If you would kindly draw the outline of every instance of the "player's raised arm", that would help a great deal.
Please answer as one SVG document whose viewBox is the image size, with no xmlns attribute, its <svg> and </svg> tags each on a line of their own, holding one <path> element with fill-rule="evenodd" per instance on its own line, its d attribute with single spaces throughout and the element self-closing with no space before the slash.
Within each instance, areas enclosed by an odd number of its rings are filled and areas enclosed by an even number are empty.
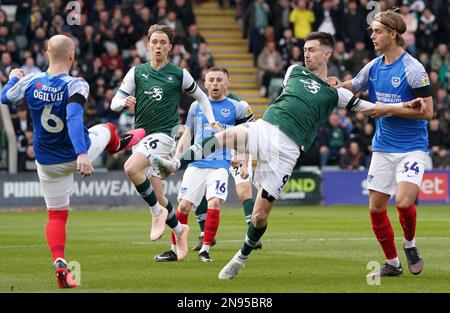
<svg viewBox="0 0 450 313">
<path fill-rule="evenodd" d="M 1 102 L 6 105 L 16 103 L 23 99 L 25 92 L 26 87 L 35 75 L 36 74 L 32 74 L 25 76 L 21 69 L 16 68 L 10 71 L 8 83 L 3 87 L 1 95 Z"/>
<path fill-rule="evenodd" d="M 175 155 L 175 158 L 178 158 L 180 154 L 184 152 L 191 144 L 192 137 L 194 133 L 194 115 L 195 109 L 197 105 L 197 102 L 193 102 L 190 107 L 189 110 L 186 120 L 186 125 L 185 123 L 184 131 L 181 137 L 178 142 Z"/>
<path fill-rule="evenodd" d="M 394 116 L 392 115 L 413 119 L 424 119 L 423 116 L 427 116 L 427 105 L 423 98 L 417 98 L 410 101 L 390 104 L 378 103 L 373 103 L 354 96 L 352 92 L 344 88 L 338 88 L 339 101 L 338 106 L 347 108 L 347 110 L 364 112 L 374 118 L 385 116 Z"/>
<path fill-rule="evenodd" d="M 190 73 L 185 69 L 183 69 L 183 82 L 182 86 L 183 90 L 190 94 L 194 99 L 196 99 L 201 109 L 205 115 L 208 121 L 215 129 L 218 124 L 215 120 L 211 105 L 206 94 L 198 87 Z"/>
<path fill-rule="evenodd" d="M 327 78 L 327 83 L 331 86 L 335 88 L 344 88 L 351 91 L 354 94 L 358 92 L 363 91 L 367 89 L 367 85 L 369 78 L 369 71 L 372 66 L 378 58 L 376 58 L 364 66 L 355 78 L 342 82 L 336 77 L 331 76 Z"/>
<path fill-rule="evenodd" d="M 83 178 L 89 176 L 93 173 L 93 165 L 87 153 L 88 151 L 88 147 L 85 141 L 84 130 L 85 128 L 83 119 L 84 105 L 87 99 L 89 91 L 89 86 L 84 79 L 78 79 L 69 85 L 69 96 L 66 108 L 66 118 L 68 133 L 76 154 L 77 154 L 77 169 Z"/>
<path fill-rule="evenodd" d="M 128 72 L 124 78 L 118 91 L 112 100 L 111 105 L 111 110 L 116 111 L 120 111 L 125 108 L 129 109 L 133 113 L 136 102 L 136 98 L 134 96 L 136 87 L 135 82 L 135 67 L 132 67 Z"/>
</svg>

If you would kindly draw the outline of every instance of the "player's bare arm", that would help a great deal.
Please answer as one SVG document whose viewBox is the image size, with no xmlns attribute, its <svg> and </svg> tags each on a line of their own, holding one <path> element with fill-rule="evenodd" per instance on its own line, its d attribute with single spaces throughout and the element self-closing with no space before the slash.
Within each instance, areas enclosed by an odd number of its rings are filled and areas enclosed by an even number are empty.
<svg viewBox="0 0 450 313">
<path fill-rule="evenodd" d="M 419 97 L 410 101 L 405 102 L 395 105 L 377 103 L 373 109 L 363 110 L 363 113 L 369 115 L 373 118 L 377 118 L 385 116 L 396 116 L 416 120 L 416 119 L 425 120 L 431 120 L 433 116 L 433 108 L 432 101 L 431 97 L 423 98 Z"/>
<path fill-rule="evenodd" d="M 176 149 L 175 158 L 178 158 L 180 154 L 184 152 L 190 146 L 192 138 L 193 133 L 187 128 L 185 128 L 183 133 L 179 141 Z"/>
</svg>

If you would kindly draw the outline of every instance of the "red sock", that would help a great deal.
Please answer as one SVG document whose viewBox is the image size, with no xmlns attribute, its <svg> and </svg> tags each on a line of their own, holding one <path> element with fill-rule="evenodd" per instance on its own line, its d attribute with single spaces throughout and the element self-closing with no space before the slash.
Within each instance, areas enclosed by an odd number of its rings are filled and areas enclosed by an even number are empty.
<svg viewBox="0 0 450 313">
<path fill-rule="evenodd" d="M 120 144 L 120 138 L 116 133 L 116 128 L 114 124 L 110 123 L 106 123 L 105 125 L 107 125 L 110 131 L 110 136 L 111 134 L 110 140 L 108 144 L 105 148 L 106 151 L 111 152 L 115 152 L 118 148 Z"/>
<path fill-rule="evenodd" d="M 46 234 L 48 245 L 50 249 L 54 261 L 58 258 L 64 258 L 64 254 L 66 237 L 66 223 L 69 211 L 65 210 L 63 211 L 48 211 L 48 222 L 46 226 Z"/>
<path fill-rule="evenodd" d="M 416 209 L 413 203 L 412 205 L 407 208 L 401 209 L 397 206 L 397 207 L 399 214 L 399 220 L 404 232 L 404 238 L 409 241 L 413 240 L 415 235 L 416 225 Z"/>
<path fill-rule="evenodd" d="M 189 214 L 187 213 L 180 212 L 178 209 L 176 212 L 176 216 L 178 220 L 181 224 L 187 224 L 188 222 L 188 218 Z M 172 240 L 172 244 L 175 245 L 176 243 L 176 241 L 175 236 L 173 230 L 171 236 Z"/>
<path fill-rule="evenodd" d="M 211 245 L 216 235 L 219 226 L 220 218 L 220 210 L 215 210 L 207 208 L 207 214 L 205 223 L 204 234 L 204 238 L 203 243 L 207 245 Z"/>
<path fill-rule="evenodd" d="M 388 216 L 386 211 L 376 212 L 370 211 L 371 220 L 372 224 L 372 227 L 377 239 L 381 245 L 387 260 L 392 259 L 397 257 L 397 253 L 394 241 L 394 233 Z"/>
</svg>

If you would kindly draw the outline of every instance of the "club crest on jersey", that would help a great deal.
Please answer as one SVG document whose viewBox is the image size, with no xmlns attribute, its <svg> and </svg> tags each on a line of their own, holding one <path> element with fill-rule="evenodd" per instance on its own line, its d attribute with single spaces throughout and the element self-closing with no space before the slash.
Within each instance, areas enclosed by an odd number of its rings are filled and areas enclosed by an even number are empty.
<svg viewBox="0 0 450 313">
<path fill-rule="evenodd" d="M 228 117 L 230 114 L 230 110 L 228 109 L 221 109 L 221 113 L 223 117 Z"/>
<path fill-rule="evenodd" d="M 144 91 L 145 94 L 149 95 L 149 98 L 152 100 L 160 101 L 162 99 L 163 95 L 163 90 L 161 87 L 155 86 L 156 87 L 151 87 L 148 91 Z"/>
<path fill-rule="evenodd" d="M 398 77 L 395 76 L 391 78 L 391 82 L 393 87 L 396 88 L 400 85 L 401 81 L 399 77 Z"/>
<path fill-rule="evenodd" d="M 304 83 L 304 87 L 310 92 L 314 94 L 315 94 L 319 91 L 321 87 L 319 83 L 316 81 L 312 79 L 308 79 L 306 80 L 300 79 L 300 81 Z"/>
</svg>

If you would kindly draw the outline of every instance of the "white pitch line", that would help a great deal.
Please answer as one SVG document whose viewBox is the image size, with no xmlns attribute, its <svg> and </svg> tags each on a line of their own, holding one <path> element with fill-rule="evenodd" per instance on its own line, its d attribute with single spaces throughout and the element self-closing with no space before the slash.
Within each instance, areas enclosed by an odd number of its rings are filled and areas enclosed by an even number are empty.
<svg viewBox="0 0 450 313">
<path fill-rule="evenodd" d="M 265 242 L 295 242 L 318 241 L 376 241 L 376 239 L 371 237 L 363 237 L 359 238 L 305 238 L 283 239 L 261 239 Z M 435 240 L 450 240 L 450 237 L 417 237 L 416 240 L 420 241 Z M 220 243 L 241 243 L 245 240 L 220 240 Z M 130 244 L 137 245 L 144 245 L 151 244 L 151 242 L 145 242 L 139 241 L 141 242 L 133 242 Z M 394 239 L 397 241 L 404 239 L 399 237 Z"/>
<path fill-rule="evenodd" d="M 374 241 L 377 239 L 370 237 L 357 237 L 353 238 L 305 238 L 267 239 L 263 238 L 264 242 L 296 242 L 319 241 Z M 41 244 L 39 245 L 0 245 L 0 249 L 28 248 L 41 247 L 47 247 L 47 244 Z M 421 241 L 446 240 L 450 240 L 450 237 L 417 237 L 416 240 Z M 132 245 L 149 245 L 153 243 L 149 241 L 137 241 L 135 242 L 131 242 Z M 242 243 L 244 240 L 220 240 L 220 243 Z M 118 243 L 116 242 L 104 242 L 100 243 L 95 244 L 97 245 L 113 245 Z M 394 239 L 397 241 L 401 241 L 402 240 L 401 236 Z"/>
</svg>

